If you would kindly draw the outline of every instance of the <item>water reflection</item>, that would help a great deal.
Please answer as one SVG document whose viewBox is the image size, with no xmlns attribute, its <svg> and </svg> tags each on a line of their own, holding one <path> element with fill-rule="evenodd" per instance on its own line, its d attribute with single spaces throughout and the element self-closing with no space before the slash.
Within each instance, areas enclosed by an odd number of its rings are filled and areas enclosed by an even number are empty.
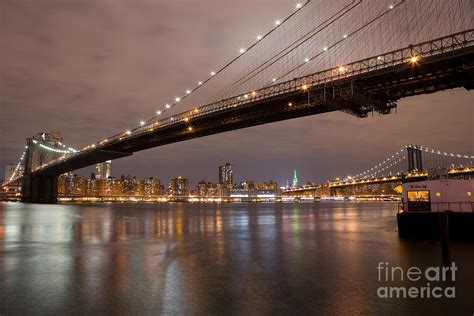
<svg viewBox="0 0 474 316">
<path fill-rule="evenodd" d="M 380 301 L 376 296 L 376 266 L 379 261 L 389 261 L 395 264 L 430 264 L 439 259 L 439 245 L 422 242 L 405 242 L 398 239 L 395 220 L 396 205 L 363 203 L 291 204 L 193 204 L 172 203 L 164 204 L 41 205 L 0 204 L 0 312 L 89 313 L 93 312 L 191 314 L 251 313 L 326 313 L 333 311 L 340 313 L 402 313 L 414 308 L 437 311 L 432 304 L 407 302 L 400 304 Z M 453 245 L 453 253 L 460 266 L 472 267 L 473 245 Z M 466 279 L 457 286 L 472 290 L 473 276 Z"/>
</svg>

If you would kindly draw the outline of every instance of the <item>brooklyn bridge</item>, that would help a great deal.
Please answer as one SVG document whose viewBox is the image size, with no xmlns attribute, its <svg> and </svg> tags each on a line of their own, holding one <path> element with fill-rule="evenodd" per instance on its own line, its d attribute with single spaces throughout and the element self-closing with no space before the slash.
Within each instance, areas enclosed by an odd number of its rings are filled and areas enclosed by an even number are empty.
<svg viewBox="0 0 474 316">
<path fill-rule="evenodd" d="M 400 0 L 395 2 L 353 0 L 345 2 L 335 1 L 324 7 L 312 2 L 298 4 L 293 12 L 284 19 L 275 21 L 274 27 L 265 34 L 257 35 L 253 43 L 240 49 L 237 55 L 220 68 L 212 71 L 191 87 L 165 104 L 153 109 L 153 114 L 149 119 L 137 122 L 136 126 L 78 149 L 64 145 L 60 148 L 41 148 L 58 153 L 54 160 L 33 167 L 31 149 L 39 145 L 29 138 L 15 175 L 5 181 L 5 185 L 14 181 L 22 181 L 22 202 L 56 203 L 57 197 L 57 177 L 64 173 L 105 161 L 129 156 L 138 151 L 233 130 L 306 116 L 338 111 L 363 118 L 374 112 L 384 115 L 392 113 L 399 99 L 456 88 L 471 90 L 474 86 L 474 26 L 471 1 L 458 1 L 455 5 L 449 1 Z M 410 177 L 423 176 L 424 168 L 419 168 L 420 158 L 408 154 Z M 350 186 L 348 180 L 330 183 L 332 189 Z M 357 176 L 352 182 L 369 180 Z M 374 177 L 370 181 L 387 181 Z M 403 176 L 394 174 L 397 180 Z"/>
</svg>

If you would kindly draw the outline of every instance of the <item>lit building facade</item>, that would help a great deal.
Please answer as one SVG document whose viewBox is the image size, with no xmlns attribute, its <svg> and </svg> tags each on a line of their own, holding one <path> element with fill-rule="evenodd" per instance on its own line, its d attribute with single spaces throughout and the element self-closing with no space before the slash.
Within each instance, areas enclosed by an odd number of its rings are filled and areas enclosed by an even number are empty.
<svg viewBox="0 0 474 316">
<path fill-rule="evenodd" d="M 232 164 L 230 163 L 225 163 L 225 165 L 221 166 L 219 166 L 219 183 L 227 185 L 229 188 L 232 187 L 233 183 L 233 171 Z"/>
<path fill-rule="evenodd" d="M 108 179 L 97 179 L 95 176 L 88 179 L 71 173 L 67 173 L 59 176 L 58 183 L 58 192 L 59 196 L 67 197 L 82 196 L 96 197 L 119 196 L 127 197 L 140 196 L 158 196 L 162 194 L 161 180 L 152 178 L 144 179 L 138 179 L 134 177 L 126 176 L 122 176 L 118 178 L 109 177 Z"/>
<path fill-rule="evenodd" d="M 188 196 L 189 194 L 189 181 L 187 178 L 181 177 L 178 177 L 170 179 L 169 186 L 169 195 L 174 196 Z"/>
<path fill-rule="evenodd" d="M 155 179 L 152 177 L 151 177 L 144 180 L 144 195 L 149 196 L 158 196 L 162 194 L 161 189 L 161 182 L 159 179 Z"/>
<path fill-rule="evenodd" d="M 107 178 L 111 177 L 111 173 L 112 169 L 111 160 L 109 160 L 107 161 L 102 163 L 96 164 L 95 171 L 95 178 L 98 179 L 109 179 Z"/>
<path fill-rule="evenodd" d="M 218 184 L 207 182 L 203 180 L 203 181 L 199 182 L 193 192 L 193 195 L 201 197 L 225 197 L 229 195 L 230 189 L 226 186 L 228 185 L 218 183 Z"/>
</svg>

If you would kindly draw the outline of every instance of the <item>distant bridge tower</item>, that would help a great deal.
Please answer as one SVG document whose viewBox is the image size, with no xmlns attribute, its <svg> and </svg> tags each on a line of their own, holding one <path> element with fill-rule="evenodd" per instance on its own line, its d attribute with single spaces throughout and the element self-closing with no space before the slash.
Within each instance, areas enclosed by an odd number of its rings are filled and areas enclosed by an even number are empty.
<svg viewBox="0 0 474 316">
<path fill-rule="evenodd" d="M 422 171 L 424 170 L 422 157 L 422 153 L 421 146 L 419 145 L 409 145 L 406 147 L 407 151 L 408 170 L 409 172 L 418 171 Z"/>
</svg>

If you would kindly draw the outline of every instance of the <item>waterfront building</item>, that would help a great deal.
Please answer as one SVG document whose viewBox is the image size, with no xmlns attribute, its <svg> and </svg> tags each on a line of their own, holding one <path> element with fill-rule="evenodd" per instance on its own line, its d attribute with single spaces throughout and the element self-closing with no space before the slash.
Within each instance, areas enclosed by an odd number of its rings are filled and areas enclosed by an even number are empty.
<svg viewBox="0 0 474 316">
<path fill-rule="evenodd" d="M 201 197 L 224 197 L 229 196 L 229 190 L 230 190 L 226 184 L 219 184 L 221 183 L 216 184 L 208 182 L 207 182 L 203 181 L 199 182 L 196 187 L 194 191 L 193 190 L 194 195 Z"/>
<path fill-rule="evenodd" d="M 161 195 L 161 182 L 159 179 L 155 179 L 152 177 L 151 177 L 144 180 L 144 195 L 151 196 L 156 196 Z"/>
<path fill-rule="evenodd" d="M 269 182 L 258 183 L 254 185 L 256 189 L 261 190 L 274 190 L 278 189 L 278 184 L 272 180 L 269 180 Z"/>
<path fill-rule="evenodd" d="M 188 196 L 189 194 L 189 180 L 186 178 L 179 176 L 178 177 L 170 179 L 169 186 L 169 195 L 174 196 Z"/>
</svg>

